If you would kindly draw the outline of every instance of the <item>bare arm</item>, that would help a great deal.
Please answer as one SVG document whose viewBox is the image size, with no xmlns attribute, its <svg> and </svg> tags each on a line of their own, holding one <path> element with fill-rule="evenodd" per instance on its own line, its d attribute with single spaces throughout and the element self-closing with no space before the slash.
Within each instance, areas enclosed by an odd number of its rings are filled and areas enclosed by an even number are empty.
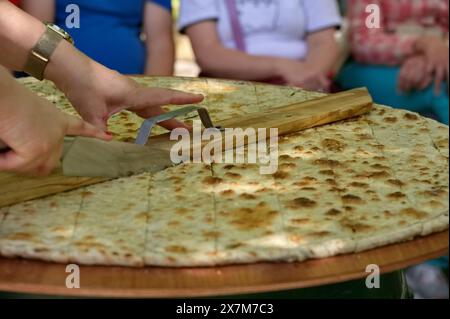
<svg viewBox="0 0 450 319">
<path fill-rule="evenodd" d="M 327 29 L 310 34 L 307 38 L 308 48 L 308 52 L 304 63 L 314 69 L 326 75 L 331 71 L 337 62 L 339 58 L 340 50 L 334 36 L 335 32 L 336 31 L 332 28 Z"/>
<path fill-rule="evenodd" d="M 209 75 L 226 78 L 232 78 L 244 80 L 261 80 L 279 76 L 277 68 L 277 58 L 253 56 L 242 52 L 224 47 L 220 41 L 216 28 L 216 22 L 210 21 L 206 21 L 191 26 L 187 28 L 186 32 L 190 39 L 194 50 L 197 61 L 203 71 Z"/>
<path fill-rule="evenodd" d="M 32 0 L 22 0 L 21 5 L 22 9 L 31 15 L 42 21 L 47 22 L 55 22 L 55 13 L 56 5 L 55 0 L 38 0 L 40 1 Z"/>
<path fill-rule="evenodd" d="M 169 11 L 157 4 L 148 1 L 145 6 L 144 17 L 144 27 L 147 38 L 147 56 L 145 74 L 150 75 L 162 75 L 169 76 L 173 75 L 174 70 L 175 52 L 173 33 L 173 22 L 171 14 Z"/>
<path fill-rule="evenodd" d="M 53 81 L 65 94 L 83 118 L 101 128 L 106 129 L 108 118 L 113 114 L 127 108 L 146 118 L 163 113 L 160 105 L 173 104 L 187 104 L 200 102 L 204 97 L 176 91 L 144 87 L 139 85 L 131 79 L 123 76 L 103 66 L 84 55 L 66 41 L 62 41 L 53 53 L 44 73 L 45 78 Z M 0 63 L 11 69 L 22 71 L 26 63 L 30 51 L 45 31 L 45 27 L 43 23 L 19 9 L 6 0 L 0 0 Z M 161 123 L 168 128 L 183 127 L 183 123 L 174 120 Z"/>
</svg>

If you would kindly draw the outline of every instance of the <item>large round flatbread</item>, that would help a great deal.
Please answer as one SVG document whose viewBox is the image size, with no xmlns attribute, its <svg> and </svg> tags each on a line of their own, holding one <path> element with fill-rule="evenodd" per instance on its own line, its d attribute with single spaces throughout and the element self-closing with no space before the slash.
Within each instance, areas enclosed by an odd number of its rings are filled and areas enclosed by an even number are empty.
<svg viewBox="0 0 450 319">
<path fill-rule="evenodd" d="M 304 131 L 281 139 L 279 147 L 279 171 L 273 175 L 260 175 L 258 164 L 186 164 L 174 167 L 153 175 L 145 174 L 120 179 L 0 209 L 0 251 L 3 256 L 33 258 L 68 263 L 137 266 L 151 265 L 166 266 L 207 266 L 264 261 L 299 261 L 361 251 L 426 235 L 448 228 L 448 127 L 413 113 L 377 105 L 371 113 L 361 117 Z M 214 120 L 230 118 L 320 96 L 296 89 L 246 83 L 199 79 L 165 78 L 139 78 L 143 84 L 203 93 L 208 97 L 204 103 L 209 109 Z M 142 120 L 130 113 L 124 112 L 112 118 L 110 126 L 118 140 L 133 139 Z M 74 113 L 69 103 L 50 83 L 27 79 L 22 82 L 66 111 Z"/>
</svg>

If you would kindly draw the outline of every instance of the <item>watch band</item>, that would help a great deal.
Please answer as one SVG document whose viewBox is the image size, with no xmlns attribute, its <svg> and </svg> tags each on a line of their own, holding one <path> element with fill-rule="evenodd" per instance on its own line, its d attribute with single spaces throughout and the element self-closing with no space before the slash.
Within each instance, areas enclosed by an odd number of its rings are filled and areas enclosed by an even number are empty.
<svg viewBox="0 0 450 319">
<path fill-rule="evenodd" d="M 30 53 L 26 64 L 23 71 L 40 80 L 43 80 L 44 76 L 44 72 L 47 65 L 51 56 L 59 44 L 64 38 L 59 34 L 55 31 L 48 27 L 47 27 L 45 32 Z"/>
</svg>

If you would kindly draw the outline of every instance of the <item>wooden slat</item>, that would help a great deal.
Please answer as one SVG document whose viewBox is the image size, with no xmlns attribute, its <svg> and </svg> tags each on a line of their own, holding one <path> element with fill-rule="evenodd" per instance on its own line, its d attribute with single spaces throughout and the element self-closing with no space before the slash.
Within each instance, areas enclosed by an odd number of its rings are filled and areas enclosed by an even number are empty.
<svg viewBox="0 0 450 319">
<path fill-rule="evenodd" d="M 342 120 L 369 112 L 373 104 L 372 99 L 366 88 L 362 88 L 339 93 L 308 101 L 274 108 L 268 111 L 246 115 L 240 118 L 214 123 L 227 128 L 268 128 L 278 128 L 279 136 L 286 135 L 301 130 Z M 62 175 L 61 168 L 50 176 L 42 177 L 26 177 L 10 174 L 0 173 L 0 207 L 11 205 L 20 202 L 75 189 L 85 186 L 109 180 L 105 178 L 89 178 L 69 177 Z M 174 142 L 169 140 L 169 134 L 165 134 L 149 140 L 149 144 L 159 148 L 169 150 Z M 199 146 L 193 142 L 192 147 Z M 202 141 L 202 145 L 208 142 Z"/>
</svg>

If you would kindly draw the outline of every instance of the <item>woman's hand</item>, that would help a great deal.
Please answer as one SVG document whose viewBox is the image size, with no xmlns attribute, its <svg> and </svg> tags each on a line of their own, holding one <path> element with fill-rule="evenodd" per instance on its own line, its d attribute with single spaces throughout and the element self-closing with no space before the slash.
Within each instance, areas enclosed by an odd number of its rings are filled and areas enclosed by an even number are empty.
<svg viewBox="0 0 450 319">
<path fill-rule="evenodd" d="M 295 86 L 308 90 L 313 91 L 328 92 L 331 86 L 331 82 L 328 78 L 325 73 L 318 69 L 301 62 L 284 59 L 278 59 L 276 65 L 279 75 L 288 85 Z"/>
<path fill-rule="evenodd" d="M 111 137 L 92 125 L 78 118 L 70 116 L 58 110 L 48 101 L 39 97 L 8 76 L 4 70 L 0 70 L 1 83 L 0 92 L 0 138 L 12 149 L 5 153 L 0 153 L 0 171 L 6 171 L 39 175 L 45 175 L 50 173 L 59 163 L 63 147 L 63 143 L 65 135 L 92 137 L 110 141 Z"/>
<path fill-rule="evenodd" d="M 154 88 L 148 88 L 140 85 L 130 78 L 113 71 L 90 59 L 63 41 L 58 47 L 54 54 L 53 59 L 46 69 L 46 77 L 56 83 L 59 89 L 64 92 L 74 107 L 85 120 L 103 130 L 107 130 L 107 121 L 110 116 L 122 110 L 127 109 L 136 113 L 140 116 L 146 118 L 164 113 L 162 106 L 170 104 L 182 105 L 202 102 L 204 96 L 166 89 Z M 174 120 L 159 124 L 169 129 L 173 129 L 177 127 L 185 127 L 184 123 Z M 70 64 L 66 60 L 67 55 L 71 57 Z"/>
<path fill-rule="evenodd" d="M 434 72 L 434 80 L 435 92 L 437 95 L 441 93 L 441 88 L 442 82 L 446 80 L 448 86 L 449 78 L 449 48 L 445 41 L 437 37 L 428 36 L 420 38 L 416 43 L 416 47 L 419 52 L 424 54 L 427 60 L 428 65 L 427 67 L 429 72 Z"/>
<path fill-rule="evenodd" d="M 431 84 L 433 80 L 433 74 L 429 71 L 427 60 L 425 56 L 421 55 L 418 55 L 407 58 L 404 62 L 401 67 L 398 80 L 398 89 L 403 92 L 408 92 L 412 90 L 423 90 Z"/>
<path fill-rule="evenodd" d="M 83 118 L 87 121 L 106 131 L 108 117 L 122 110 L 127 109 L 134 112 L 143 118 L 147 118 L 164 113 L 161 106 L 170 104 L 181 105 L 185 104 L 198 103 L 203 100 L 203 96 L 172 90 L 156 88 L 148 88 L 140 85 L 133 80 L 118 73 L 110 70 L 100 65 L 96 65 L 96 69 L 87 79 L 73 82 L 64 90 L 68 98 Z M 170 120 L 159 124 L 169 129 L 173 129 L 177 127 L 186 127 L 183 123 L 176 120 Z"/>
</svg>

